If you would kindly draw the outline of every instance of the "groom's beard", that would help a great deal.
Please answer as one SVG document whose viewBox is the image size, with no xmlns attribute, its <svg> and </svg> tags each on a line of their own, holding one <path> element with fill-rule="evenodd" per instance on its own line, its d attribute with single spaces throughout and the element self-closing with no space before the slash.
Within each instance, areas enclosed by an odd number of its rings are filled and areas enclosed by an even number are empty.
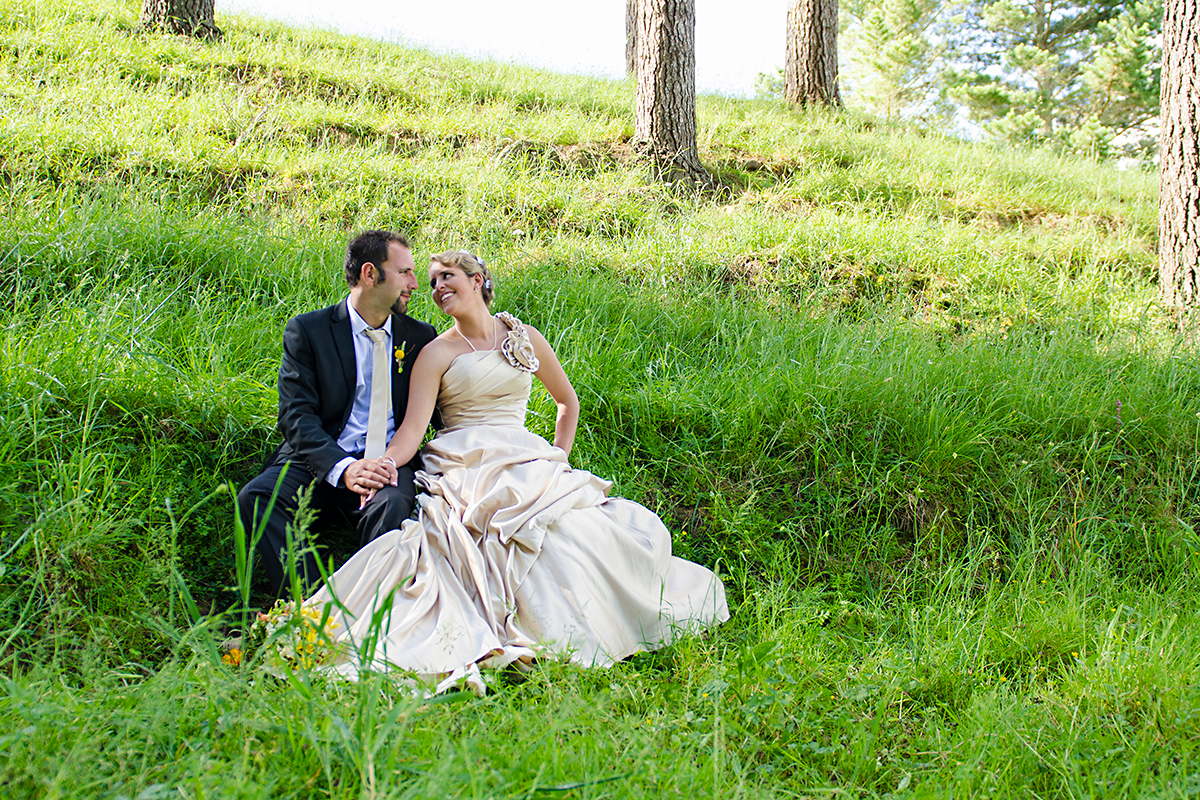
<svg viewBox="0 0 1200 800">
<path fill-rule="evenodd" d="M 409 298 L 399 296 L 391 308 L 391 312 L 394 314 L 405 314 L 407 309 Z"/>
</svg>

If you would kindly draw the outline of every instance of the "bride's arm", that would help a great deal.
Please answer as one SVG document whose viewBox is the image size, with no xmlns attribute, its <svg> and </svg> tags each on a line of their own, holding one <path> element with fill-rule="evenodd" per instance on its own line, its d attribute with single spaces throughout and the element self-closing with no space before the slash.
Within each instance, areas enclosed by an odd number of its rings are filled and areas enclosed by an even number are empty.
<svg viewBox="0 0 1200 800">
<path fill-rule="evenodd" d="M 525 325 L 539 363 L 539 369 L 535 374 L 545 387 L 557 405 L 555 428 L 554 445 L 561 448 L 569 456 L 576 434 L 580 412 L 580 406 L 578 397 L 552 347 L 542 334 L 531 326 Z"/>
<path fill-rule="evenodd" d="M 396 430 L 383 455 L 392 459 L 398 465 L 406 464 L 416 453 L 428 427 L 435 406 L 441 378 L 453 358 L 453 350 L 445 346 L 442 341 L 436 339 L 421 349 L 414 364 L 410 378 L 407 409 L 400 427 Z"/>
</svg>

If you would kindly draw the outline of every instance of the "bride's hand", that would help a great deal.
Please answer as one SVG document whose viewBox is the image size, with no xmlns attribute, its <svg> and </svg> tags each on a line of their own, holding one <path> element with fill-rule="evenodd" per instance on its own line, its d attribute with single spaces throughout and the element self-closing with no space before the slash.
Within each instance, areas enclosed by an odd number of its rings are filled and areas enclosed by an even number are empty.
<svg viewBox="0 0 1200 800">
<path fill-rule="evenodd" d="M 386 456 L 378 459 L 361 459 L 348 465 L 343 474 L 345 487 L 359 494 L 365 499 L 360 502 L 360 507 L 374 495 L 376 491 L 387 485 L 396 486 L 398 475 L 396 463 L 392 458 Z"/>
</svg>

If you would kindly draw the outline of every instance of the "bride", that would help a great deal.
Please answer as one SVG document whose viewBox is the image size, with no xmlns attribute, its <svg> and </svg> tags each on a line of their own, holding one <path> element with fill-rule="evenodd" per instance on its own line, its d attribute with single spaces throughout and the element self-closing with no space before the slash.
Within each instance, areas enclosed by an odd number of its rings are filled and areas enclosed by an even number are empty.
<svg viewBox="0 0 1200 800">
<path fill-rule="evenodd" d="M 537 657 L 566 657 L 585 666 L 608 666 L 638 651 L 651 650 L 729 618 L 722 582 L 708 568 L 671 556 L 670 534 L 656 515 L 633 501 L 607 497 L 611 483 L 568 464 L 579 416 L 579 401 L 553 349 L 541 333 L 507 313 L 490 314 L 494 278 L 482 260 L 462 251 L 433 256 L 429 275 L 434 303 L 454 320 L 453 326 L 421 350 L 413 368 L 408 409 L 384 456 L 403 465 L 416 452 L 436 406 L 444 426 L 422 451 L 424 470 L 417 473 L 419 517 L 368 544 L 341 567 L 307 603 L 320 609 L 329 604 L 346 657 L 330 668 L 352 677 L 359 669 L 410 670 L 440 690 L 457 684 L 483 691 L 478 666 L 528 665 Z M 533 375 L 542 382 L 557 406 L 553 445 L 523 427 Z"/>
</svg>

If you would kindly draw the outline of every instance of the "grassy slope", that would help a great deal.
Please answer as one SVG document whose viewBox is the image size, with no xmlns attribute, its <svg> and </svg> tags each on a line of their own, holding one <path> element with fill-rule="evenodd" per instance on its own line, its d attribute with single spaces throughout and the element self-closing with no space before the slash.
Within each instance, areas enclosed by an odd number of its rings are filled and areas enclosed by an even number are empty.
<svg viewBox="0 0 1200 800">
<path fill-rule="evenodd" d="M 1196 465 L 1200 379 L 1193 342 L 1169 335 L 1154 304 L 1153 179 L 1090 164 L 919 135 L 851 115 L 796 114 L 772 103 L 700 99 L 701 156 L 731 187 L 725 197 L 693 198 L 647 184 L 631 152 L 631 86 L 439 57 L 371 42 L 235 18 L 220 46 L 134 35 L 132 5 L 8 2 L 0 10 L 1 287 L 7 297 L 0 334 L 0 504 L 5 664 L 3 780 L 24 795 L 183 792 L 192 796 L 525 795 L 556 784 L 567 797 L 832 791 L 1070 796 L 1184 793 L 1195 785 L 1197 524 Z M 279 333 L 287 316 L 341 297 L 336 266 L 348 231 L 381 224 L 411 232 L 421 254 L 456 246 L 479 250 L 499 268 L 500 306 L 550 332 L 585 405 L 576 460 L 665 516 L 680 553 L 723 569 L 736 618 L 711 636 L 596 673 L 551 665 L 481 701 L 419 707 L 387 683 L 276 685 L 218 666 L 213 642 L 225 620 L 189 626 L 180 585 L 217 612 L 235 604 L 229 500 L 213 489 L 248 479 L 271 441 Z M 530 424 L 545 432 L 553 422 L 545 397 L 536 397 Z M 524 163 L 498 156 L 509 142 L 537 142 Z"/>
</svg>

